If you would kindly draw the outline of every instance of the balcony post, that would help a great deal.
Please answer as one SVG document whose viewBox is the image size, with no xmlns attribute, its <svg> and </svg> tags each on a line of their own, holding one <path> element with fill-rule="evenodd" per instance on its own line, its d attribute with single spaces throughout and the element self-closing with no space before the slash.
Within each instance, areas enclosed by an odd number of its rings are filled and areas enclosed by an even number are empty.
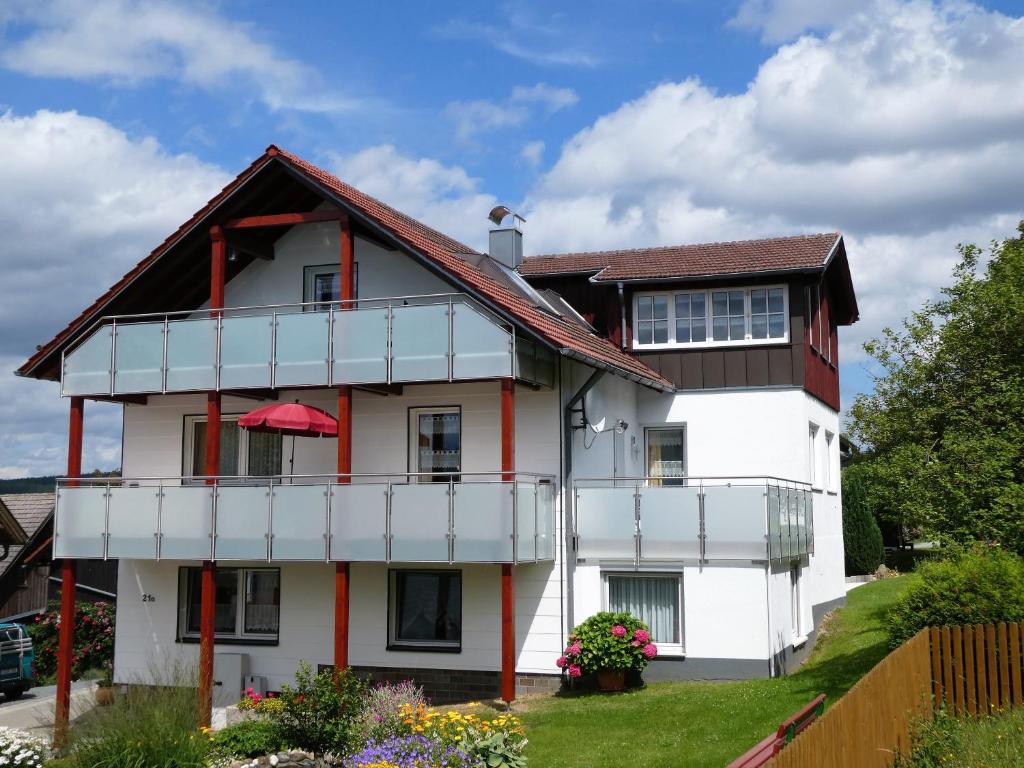
<svg viewBox="0 0 1024 768">
<path fill-rule="evenodd" d="M 76 577 L 76 564 L 73 559 L 64 558 L 61 563 L 61 597 L 57 663 L 54 736 L 54 746 L 59 749 L 66 746 L 70 711 L 70 694 L 74 637 Z M 67 466 L 67 478 L 81 478 L 84 417 L 84 397 L 76 396 L 70 398 L 69 435 Z M 78 485 L 69 481 L 68 486 Z"/>
<path fill-rule="evenodd" d="M 215 632 L 216 566 L 214 561 L 207 560 L 202 563 L 200 607 L 200 627 L 198 696 L 198 719 L 200 726 L 208 727 L 211 721 L 213 697 L 213 677 Z M 221 396 L 218 390 L 207 392 L 206 450 L 204 470 L 211 493 L 216 494 L 216 482 L 214 478 L 220 474 L 221 418 Z M 224 308 L 226 256 L 226 240 L 223 230 L 219 225 L 210 228 L 211 248 L 210 307 L 214 311 L 211 316 L 219 317 L 220 313 L 216 311 Z M 215 502 L 211 506 L 212 511 L 215 507 Z"/>
<path fill-rule="evenodd" d="M 349 638 L 350 563 L 341 561 L 335 563 L 334 667 L 336 676 L 349 666 L 348 652 Z M 337 467 L 339 484 L 349 484 L 352 467 L 352 389 L 350 385 L 339 385 L 338 390 L 338 410 Z M 340 310 L 349 310 L 354 307 L 355 291 L 355 269 L 353 236 L 348 216 L 343 216 L 339 221 L 340 261 L 339 290 Z"/>
<path fill-rule="evenodd" d="M 501 699 L 510 703 L 515 699 L 515 666 L 516 662 L 515 635 L 515 620 L 514 569 L 512 563 L 502 563 L 501 568 Z M 512 378 L 501 379 L 501 446 L 502 478 L 504 482 L 515 482 L 515 383 Z"/>
</svg>

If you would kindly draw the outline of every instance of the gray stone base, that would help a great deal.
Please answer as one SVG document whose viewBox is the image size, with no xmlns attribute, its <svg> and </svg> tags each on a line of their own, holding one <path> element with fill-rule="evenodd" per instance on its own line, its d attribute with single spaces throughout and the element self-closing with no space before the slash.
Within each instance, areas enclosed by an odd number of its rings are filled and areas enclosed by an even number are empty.
<svg viewBox="0 0 1024 768">
<path fill-rule="evenodd" d="M 685 657 L 687 658 L 659 658 L 650 662 L 643 673 L 644 682 L 696 680 L 723 681 L 759 678 L 767 677 L 769 673 L 768 659 L 718 659 Z"/>
<path fill-rule="evenodd" d="M 496 671 L 484 671 L 368 666 L 356 666 L 351 669 L 358 677 L 376 682 L 399 682 L 405 680 L 411 680 L 423 687 L 426 696 L 435 704 L 445 704 L 484 699 L 500 698 L 500 673 Z"/>
<path fill-rule="evenodd" d="M 845 594 L 835 599 L 813 606 L 812 609 L 813 622 L 816 629 L 819 625 L 821 620 L 829 611 L 845 606 L 847 599 Z"/>
<path fill-rule="evenodd" d="M 557 692 L 561 688 L 562 680 L 561 675 L 556 674 L 552 675 L 534 674 L 516 674 L 516 696 L 523 696 L 532 694 L 551 693 Z"/>
</svg>

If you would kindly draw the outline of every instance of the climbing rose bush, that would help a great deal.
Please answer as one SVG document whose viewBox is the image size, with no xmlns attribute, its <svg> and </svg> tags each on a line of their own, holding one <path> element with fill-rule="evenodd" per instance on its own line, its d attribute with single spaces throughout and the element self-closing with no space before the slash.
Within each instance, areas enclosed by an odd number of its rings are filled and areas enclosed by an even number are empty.
<svg viewBox="0 0 1024 768">
<path fill-rule="evenodd" d="M 95 603 L 76 604 L 72 675 L 76 679 L 89 669 L 110 669 L 113 663 L 114 619 L 115 615 L 114 608 L 110 603 L 100 601 Z M 44 613 L 37 617 L 36 621 L 27 627 L 34 644 L 36 675 L 43 678 L 56 674 L 60 609 L 58 601 L 51 601 Z"/>
<path fill-rule="evenodd" d="M 601 612 L 592 616 L 574 629 L 564 652 L 556 661 L 556 666 L 566 672 L 571 679 L 603 670 L 627 671 L 631 670 L 642 671 L 650 660 L 654 659 L 659 651 L 652 641 L 648 626 L 628 612 L 619 613 Z"/>
<path fill-rule="evenodd" d="M 40 768 L 44 765 L 47 758 L 47 749 L 45 744 L 42 740 L 22 731 L 5 727 L 0 727 L 0 764 L 6 768 Z"/>
</svg>

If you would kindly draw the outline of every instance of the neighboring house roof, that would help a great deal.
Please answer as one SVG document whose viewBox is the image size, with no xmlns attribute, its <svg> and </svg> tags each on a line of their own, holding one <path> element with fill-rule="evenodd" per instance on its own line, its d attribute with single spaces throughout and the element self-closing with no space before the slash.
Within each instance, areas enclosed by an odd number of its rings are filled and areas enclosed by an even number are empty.
<svg viewBox="0 0 1024 768">
<path fill-rule="evenodd" d="M 425 225 L 345 183 L 333 175 L 293 154 L 272 146 L 190 219 L 53 339 L 43 346 L 16 372 L 20 375 L 33 376 L 38 365 L 54 354 L 76 333 L 101 316 L 104 307 L 204 220 L 243 183 L 270 163 L 283 163 L 319 187 L 329 197 L 391 238 L 441 269 L 458 284 L 561 353 L 597 367 L 604 368 L 658 389 L 673 390 L 672 383 L 605 338 L 590 332 L 579 324 L 545 311 L 530 300 L 527 294 L 516 290 L 510 281 L 496 279 L 472 262 L 482 256 L 467 246 Z"/>
<path fill-rule="evenodd" d="M 521 274 L 527 276 L 592 273 L 594 282 L 630 281 L 770 272 L 823 269 L 842 236 L 838 232 L 797 236 L 659 247 L 527 256 L 520 268 Z"/>
<path fill-rule="evenodd" d="M 24 493 L 22 494 L 7 494 L 0 496 L 0 505 L 6 507 L 17 521 L 26 534 L 28 542 L 32 542 L 35 535 L 39 530 L 49 519 L 53 512 L 55 504 L 55 493 Z M 18 560 L 19 554 L 24 547 L 20 545 L 10 546 L 7 558 L 0 562 L 0 577 Z"/>
</svg>

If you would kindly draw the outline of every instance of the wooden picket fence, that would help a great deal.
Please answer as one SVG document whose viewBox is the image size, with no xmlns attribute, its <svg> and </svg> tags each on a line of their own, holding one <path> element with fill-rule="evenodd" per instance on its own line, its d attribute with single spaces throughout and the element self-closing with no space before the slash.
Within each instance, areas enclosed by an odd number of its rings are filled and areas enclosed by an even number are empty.
<svg viewBox="0 0 1024 768">
<path fill-rule="evenodd" d="M 908 754 L 914 724 L 931 717 L 935 708 L 944 706 L 949 713 L 961 716 L 980 716 L 1024 705 L 1024 624 L 999 624 L 924 629 L 885 658 L 768 764 L 774 768 L 820 768 L 824 766 L 842 766 L 852 768 L 889 768 L 898 753 Z"/>
</svg>

